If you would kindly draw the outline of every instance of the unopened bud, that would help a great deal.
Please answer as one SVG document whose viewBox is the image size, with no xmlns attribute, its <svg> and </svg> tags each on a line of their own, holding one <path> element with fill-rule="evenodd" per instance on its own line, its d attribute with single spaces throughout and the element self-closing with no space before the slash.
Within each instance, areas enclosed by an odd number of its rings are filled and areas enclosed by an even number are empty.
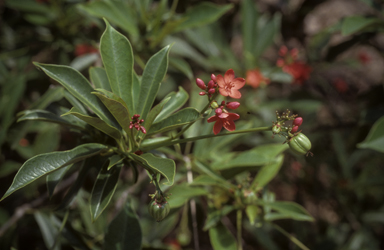
<svg viewBox="0 0 384 250">
<path fill-rule="evenodd" d="M 209 94 L 214 94 L 216 91 L 216 89 L 212 88 L 211 87 L 208 91 Z"/>
<path fill-rule="evenodd" d="M 275 134 L 279 134 L 281 131 L 281 126 L 279 125 L 274 125 L 272 128 L 272 133 Z"/>
<path fill-rule="evenodd" d="M 296 117 L 293 121 L 293 126 L 301 126 L 302 122 L 303 122 L 303 118 L 301 117 Z"/>
<path fill-rule="evenodd" d="M 204 81 L 199 78 L 196 78 L 196 82 L 197 86 L 203 90 L 206 90 L 207 88 L 204 82 Z"/>
<path fill-rule="evenodd" d="M 240 105 L 240 103 L 238 102 L 228 102 L 226 105 L 227 108 L 230 109 L 237 109 Z"/>
<path fill-rule="evenodd" d="M 297 132 L 299 127 L 300 126 L 293 126 L 293 127 L 290 132 L 292 133 L 292 134 Z"/>
<path fill-rule="evenodd" d="M 212 101 L 210 105 L 211 105 L 211 108 L 216 109 L 219 107 L 219 106 L 216 101 Z"/>
<path fill-rule="evenodd" d="M 216 76 L 213 74 L 211 74 L 211 81 L 212 79 L 215 83 L 216 81 Z"/>
<path fill-rule="evenodd" d="M 218 115 L 222 114 L 222 109 L 221 108 L 217 108 L 215 111 L 216 114 Z"/>
<path fill-rule="evenodd" d="M 208 83 L 208 89 L 209 89 L 213 88 L 215 84 L 213 80 L 210 80 Z"/>
<path fill-rule="evenodd" d="M 202 96 L 206 95 L 206 92 L 200 92 L 199 95 Z"/>
<path fill-rule="evenodd" d="M 141 125 L 140 129 L 142 132 L 142 133 L 146 134 L 146 129 L 142 126 Z"/>
</svg>

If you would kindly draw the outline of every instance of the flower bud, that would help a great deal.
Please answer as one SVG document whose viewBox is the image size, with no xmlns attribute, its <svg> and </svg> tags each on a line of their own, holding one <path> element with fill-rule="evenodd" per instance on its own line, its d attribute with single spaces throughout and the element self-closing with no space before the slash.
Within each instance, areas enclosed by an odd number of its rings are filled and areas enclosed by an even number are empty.
<svg viewBox="0 0 384 250">
<path fill-rule="evenodd" d="M 219 107 L 219 106 L 216 101 L 212 101 L 210 105 L 211 105 L 211 108 L 215 109 Z"/>
<path fill-rule="evenodd" d="M 200 92 L 199 95 L 202 96 L 206 95 L 206 92 Z"/>
<path fill-rule="evenodd" d="M 292 151 L 297 154 L 303 155 L 308 154 L 310 149 L 311 149 L 311 143 L 309 139 L 303 133 L 299 133 L 299 134 L 290 139 L 290 140 L 288 143 L 289 146 Z"/>
<path fill-rule="evenodd" d="M 222 109 L 221 108 L 217 108 L 215 111 L 216 114 L 218 115 L 222 114 Z"/>
<path fill-rule="evenodd" d="M 206 90 L 207 88 L 204 82 L 204 81 L 199 78 L 196 78 L 196 82 L 197 86 L 203 90 Z"/>
<path fill-rule="evenodd" d="M 275 134 L 279 134 L 281 131 L 281 126 L 279 125 L 274 125 L 272 128 L 272 133 Z"/>
<path fill-rule="evenodd" d="M 213 80 L 210 80 L 208 83 L 208 89 L 209 89 L 213 88 L 215 84 Z"/>
<path fill-rule="evenodd" d="M 303 118 L 301 117 L 296 117 L 293 121 L 293 126 L 301 126 L 302 122 L 303 122 Z"/>
<path fill-rule="evenodd" d="M 155 198 L 150 204 L 148 209 L 151 216 L 156 219 L 157 222 L 159 222 L 163 220 L 168 214 L 170 211 L 170 206 L 168 202 L 164 199 L 161 201 L 159 201 Z"/>
<path fill-rule="evenodd" d="M 215 83 L 216 81 L 216 76 L 213 74 L 211 74 L 211 81 L 212 79 Z"/>
<path fill-rule="evenodd" d="M 226 105 L 227 108 L 230 109 L 237 109 L 240 105 L 240 103 L 238 102 L 228 102 Z"/>
<path fill-rule="evenodd" d="M 211 87 L 208 91 L 209 94 L 214 94 L 216 91 L 216 89 L 212 88 Z"/>
<path fill-rule="evenodd" d="M 297 132 L 299 127 L 300 126 L 293 126 L 290 132 L 291 134 L 292 132 L 292 134 Z"/>
<path fill-rule="evenodd" d="M 141 129 L 142 133 L 146 134 L 146 129 L 142 126 L 140 126 L 140 131 Z"/>
</svg>

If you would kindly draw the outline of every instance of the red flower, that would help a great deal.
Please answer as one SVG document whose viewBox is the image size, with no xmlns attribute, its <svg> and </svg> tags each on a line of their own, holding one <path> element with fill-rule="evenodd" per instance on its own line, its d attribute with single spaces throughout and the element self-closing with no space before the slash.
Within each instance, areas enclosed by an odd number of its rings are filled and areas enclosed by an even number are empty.
<svg viewBox="0 0 384 250">
<path fill-rule="evenodd" d="M 225 73 L 224 78 L 222 75 L 218 75 L 217 78 L 217 83 L 219 86 L 219 91 L 221 95 L 225 96 L 229 96 L 233 98 L 239 99 L 241 97 L 241 93 L 237 90 L 243 87 L 245 83 L 245 79 L 243 78 L 235 78 L 234 70 L 230 69 Z"/>
<path fill-rule="evenodd" d="M 293 82 L 294 83 L 301 85 L 303 84 L 303 82 L 309 79 L 310 73 L 312 70 L 312 68 L 308 65 L 303 62 L 296 61 L 291 64 L 287 65 L 285 65 L 282 67 L 283 71 L 291 75 L 292 75 L 293 79 L 294 79 Z"/>
<path fill-rule="evenodd" d="M 254 88 L 256 88 L 260 86 L 260 84 L 265 85 L 269 84 L 270 82 L 270 80 L 262 75 L 262 73 L 257 69 L 253 69 L 255 70 L 248 70 L 247 72 L 246 79 L 246 83 Z"/>
<path fill-rule="evenodd" d="M 86 54 L 94 53 L 98 53 L 98 49 L 91 46 L 92 45 L 84 44 L 77 44 L 75 50 L 75 54 L 76 56 L 80 56 Z"/>
<path fill-rule="evenodd" d="M 339 77 L 337 78 L 335 78 L 332 83 L 333 85 L 339 93 L 346 93 L 344 92 L 348 91 L 348 85 L 345 80 Z"/>
<path fill-rule="evenodd" d="M 221 130 L 224 125 L 224 127 L 225 129 L 229 131 L 234 131 L 235 130 L 235 126 L 234 121 L 235 120 L 239 119 L 240 117 L 238 114 L 234 113 L 222 113 L 218 112 L 221 114 L 216 114 L 216 115 L 209 118 L 208 119 L 207 121 L 210 123 L 211 122 L 215 122 L 213 129 L 214 134 L 217 135 Z"/>
</svg>

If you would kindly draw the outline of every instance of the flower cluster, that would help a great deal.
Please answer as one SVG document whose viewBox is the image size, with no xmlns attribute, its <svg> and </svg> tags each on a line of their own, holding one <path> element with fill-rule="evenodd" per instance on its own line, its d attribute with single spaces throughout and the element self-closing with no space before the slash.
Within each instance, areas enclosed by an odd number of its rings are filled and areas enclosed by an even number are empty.
<svg viewBox="0 0 384 250">
<path fill-rule="evenodd" d="M 235 131 L 235 126 L 234 121 L 240 118 L 239 114 L 227 112 L 227 109 L 236 109 L 240 106 L 240 102 L 229 102 L 221 101 L 220 107 L 215 100 L 211 100 L 219 93 L 223 96 L 227 97 L 228 96 L 237 99 L 241 98 L 241 94 L 239 90 L 241 88 L 245 85 L 245 78 L 235 78 L 234 70 L 230 69 L 223 75 L 225 76 L 219 75 L 216 77 L 213 73 L 207 86 L 202 79 L 197 78 L 196 81 L 197 86 L 204 91 L 199 93 L 201 96 L 207 95 L 210 103 L 210 108 L 215 110 L 215 115 L 207 119 L 208 122 L 215 122 L 213 129 L 215 135 L 219 133 L 223 127 L 229 131 Z"/>
<path fill-rule="evenodd" d="M 279 56 L 282 57 L 277 60 L 277 66 L 282 67 L 282 70 L 287 73 L 293 76 L 293 83 L 301 85 L 303 84 L 303 82 L 309 79 L 310 72 L 312 71 L 312 68 L 304 62 L 298 60 L 298 50 L 295 48 L 289 51 L 288 50 L 286 46 L 282 46 L 279 51 Z"/>
<path fill-rule="evenodd" d="M 293 120 L 292 127 L 292 128 L 290 132 L 292 133 L 292 134 L 297 132 L 299 127 L 302 123 L 303 122 L 303 118 L 301 117 L 297 117 Z"/>
<path fill-rule="evenodd" d="M 139 130 L 143 132 L 145 135 L 146 133 L 146 129 L 141 125 L 144 121 L 143 119 L 139 119 L 140 115 L 138 114 L 134 114 L 136 115 L 132 116 L 129 128 L 131 128 L 129 129 L 136 128 L 139 132 Z"/>
</svg>

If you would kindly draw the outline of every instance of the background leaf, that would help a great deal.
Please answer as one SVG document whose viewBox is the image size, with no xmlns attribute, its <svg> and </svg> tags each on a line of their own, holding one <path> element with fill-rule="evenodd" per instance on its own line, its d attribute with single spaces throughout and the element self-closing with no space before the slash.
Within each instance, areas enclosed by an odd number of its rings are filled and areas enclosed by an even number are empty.
<svg viewBox="0 0 384 250">
<path fill-rule="evenodd" d="M 229 231 L 222 223 L 218 223 L 215 227 L 209 229 L 209 235 L 211 244 L 213 249 L 216 250 L 228 249 L 229 250 L 235 250 L 237 249 L 236 245 L 237 247 L 236 241 L 234 237 Z"/>
<path fill-rule="evenodd" d="M 360 148 L 367 148 L 371 149 L 384 153 L 384 116 L 379 119 L 379 120 L 375 122 L 365 140 L 357 145 Z"/>
<path fill-rule="evenodd" d="M 165 98 L 170 97 L 172 98 L 167 102 L 162 110 L 158 115 L 154 121 L 155 123 L 160 121 L 166 118 L 172 114 L 174 112 L 183 106 L 187 101 L 189 97 L 188 93 L 181 87 L 179 87 L 179 91 L 177 92 L 172 92 L 168 94 Z"/>
<path fill-rule="evenodd" d="M 94 84 L 95 88 L 100 88 L 108 91 L 112 91 L 110 86 L 107 74 L 104 68 L 96 67 L 92 67 L 89 69 L 89 73 L 91 81 Z"/>
</svg>

